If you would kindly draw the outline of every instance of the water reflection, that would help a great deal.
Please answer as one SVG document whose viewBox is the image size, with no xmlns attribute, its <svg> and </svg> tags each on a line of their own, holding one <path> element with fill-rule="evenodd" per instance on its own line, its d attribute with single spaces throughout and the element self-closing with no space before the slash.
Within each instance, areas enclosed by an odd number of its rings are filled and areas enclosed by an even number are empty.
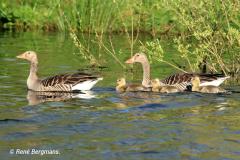
<svg viewBox="0 0 240 160">
<path fill-rule="evenodd" d="M 37 105 L 41 103 L 48 102 L 52 102 L 65 101 L 76 98 L 83 99 L 91 99 L 96 97 L 97 96 L 93 94 L 95 93 L 91 91 L 86 91 L 78 93 L 62 92 L 39 92 L 31 91 L 29 90 L 27 94 L 27 98 L 29 105 Z"/>
</svg>

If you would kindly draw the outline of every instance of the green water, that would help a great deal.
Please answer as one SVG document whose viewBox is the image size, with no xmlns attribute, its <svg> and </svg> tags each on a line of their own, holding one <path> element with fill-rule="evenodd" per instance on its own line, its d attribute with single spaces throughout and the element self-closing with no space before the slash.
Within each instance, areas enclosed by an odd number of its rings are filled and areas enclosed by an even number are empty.
<svg viewBox="0 0 240 160">
<path fill-rule="evenodd" d="M 162 159 L 197 159 L 225 160 L 234 159 L 240 159 L 240 93 L 225 94 L 221 95 L 193 93 L 163 94 L 147 93 L 129 93 L 119 94 L 114 91 L 115 82 L 118 77 L 125 76 L 130 80 L 140 81 L 142 74 L 140 65 L 135 65 L 133 74 L 123 69 L 111 58 L 105 58 L 105 68 L 101 70 L 89 68 L 88 63 L 72 53 L 78 52 L 67 35 L 35 33 L 6 33 L 0 33 L 0 151 L 1 159 L 105 159 Z M 94 89 L 89 93 L 75 97 L 77 95 L 48 95 L 40 96 L 26 90 L 26 81 L 29 70 L 28 62 L 15 59 L 16 55 L 27 50 L 34 50 L 38 52 L 39 60 L 39 76 L 45 77 L 59 73 L 73 72 L 79 70 L 84 70 L 102 75 L 105 79 L 98 83 Z M 25 149 L 39 149 L 58 150 L 60 155 L 22 155 L 10 154 L 10 149 Z M 121 59 L 123 63 L 129 56 L 129 45 L 124 36 L 113 36 L 113 42 L 117 50 L 121 49 L 122 53 Z M 152 77 L 165 77 L 175 70 L 163 64 L 153 63 Z M 226 85 L 225 88 L 231 91 L 240 91 L 240 87 Z M 96 50 L 96 56 L 107 57 L 103 53 L 98 55 L 98 48 L 91 47 Z M 171 53 L 171 45 L 167 41 L 165 47 Z M 148 38 L 143 36 L 143 40 Z M 137 47 L 133 50 L 137 51 Z"/>
</svg>

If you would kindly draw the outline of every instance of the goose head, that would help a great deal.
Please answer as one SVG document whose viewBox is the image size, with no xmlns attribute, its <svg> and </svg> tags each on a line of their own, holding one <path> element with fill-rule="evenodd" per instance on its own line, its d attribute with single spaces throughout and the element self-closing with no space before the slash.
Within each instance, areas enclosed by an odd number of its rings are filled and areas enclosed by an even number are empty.
<svg viewBox="0 0 240 160">
<path fill-rule="evenodd" d="M 165 85 L 161 82 L 160 81 L 157 77 L 156 79 L 151 80 L 151 84 L 152 88 L 157 88 L 162 86 Z"/>
<path fill-rule="evenodd" d="M 121 78 L 117 79 L 117 86 L 121 87 L 119 86 L 125 86 L 126 85 L 126 81 L 125 78 Z"/>
<path fill-rule="evenodd" d="M 197 76 L 196 76 L 192 78 L 191 81 L 192 85 L 198 87 L 200 86 L 200 78 Z"/>
<path fill-rule="evenodd" d="M 17 56 L 17 58 L 24 59 L 34 63 L 38 63 L 37 54 L 33 51 L 27 51 Z"/>
<path fill-rule="evenodd" d="M 125 63 L 130 64 L 137 63 L 135 62 L 142 63 L 148 63 L 148 61 L 147 56 L 143 53 L 136 53 L 136 54 L 126 61 L 125 62 Z"/>
</svg>

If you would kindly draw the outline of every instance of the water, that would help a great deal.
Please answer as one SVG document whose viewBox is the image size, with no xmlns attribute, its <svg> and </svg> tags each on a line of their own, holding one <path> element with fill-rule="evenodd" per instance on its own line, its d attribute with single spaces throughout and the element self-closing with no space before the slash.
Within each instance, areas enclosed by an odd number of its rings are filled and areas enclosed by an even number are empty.
<svg viewBox="0 0 240 160">
<path fill-rule="evenodd" d="M 162 94 L 150 93 L 129 93 L 117 94 L 114 89 L 116 79 L 124 75 L 137 81 L 141 81 L 141 65 L 134 65 L 134 74 L 125 71 L 110 58 L 106 59 L 106 68 L 102 70 L 87 69 L 88 63 L 72 53 L 77 51 L 68 36 L 55 33 L 48 34 L 38 33 L 5 33 L 0 33 L 0 142 L 0 151 L 1 159 L 119 159 L 197 159 L 240 159 L 240 108 L 239 93 L 214 95 L 195 93 Z M 39 73 L 42 78 L 59 73 L 71 72 L 85 69 L 92 72 L 103 75 L 104 79 L 89 93 L 77 95 L 68 94 L 52 95 L 39 95 L 33 92 L 28 92 L 26 88 L 26 81 L 29 70 L 29 65 L 26 61 L 18 60 L 14 57 L 25 50 L 36 50 L 39 54 Z M 10 149 L 14 149 L 13 154 L 18 149 L 46 149 L 59 151 L 60 155 L 22 155 L 10 154 Z M 113 40 L 115 47 L 122 50 L 122 63 L 129 55 L 129 47 L 125 38 L 121 36 L 115 36 Z M 153 63 L 152 77 L 165 77 L 173 72 L 173 69 L 163 64 Z M 230 91 L 240 91 L 240 86 L 224 86 Z M 166 46 L 167 50 L 171 51 L 171 45 Z"/>
</svg>

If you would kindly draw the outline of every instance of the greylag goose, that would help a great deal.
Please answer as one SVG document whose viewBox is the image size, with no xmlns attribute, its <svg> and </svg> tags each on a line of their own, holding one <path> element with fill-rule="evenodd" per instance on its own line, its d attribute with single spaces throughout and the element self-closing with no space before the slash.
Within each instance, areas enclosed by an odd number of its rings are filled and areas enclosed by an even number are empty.
<svg viewBox="0 0 240 160">
<path fill-rule="evenodd" d="M 224 93 L 227 91 L 219 87 L 210 85 L 208 86 L 200 86 L 200 78 L 198 76 L 194 76 L 196 77 L 193 77 L 191 81 L 192 85 L 192 91 L 196 92 L 209 93 Z"/>
<path fill-rule="evenodd" d="M 228 76 L 226 77 L 220 74 L 208 74 L 188 73 L 179 73 L 170 76 L 163 80 L 161 80 L 162 83 L 166 85 L 172 85 L 177 87 L 181 90 L 186 90 L 187 88 L 187 86 L 191 85 L 191 81 L 192 77 L 197 76 L 199 76 L 201 81 L 200 86 L 209 86 L 207 85 L 219 86 L 225 80 L 230 77 Z M 136 53 L 136 54 L 126 61 L 125 63 L 130 64 L 136 63 L 137 62 L 142 64 L 143 70 L 143 76 L 142 85 L 146 87 L 151 87 L 150 80 L 150 65 L 146 55 L 143 53 Z"/>
<path fill-rule="evenodd" d="M 152 91 L 155 92 L 167 93 L 171 93 L 182 92 L 182 90 L 181 90 L 175 86 L 167 85 L 163 84 L 158 78 L 151 80 Z"/>
<path fill-rule="evenodd" d="M 71 92 L 81 90 L 90 90 L 98 81 L 103 79 L 103 78 L 84 73 L 63 74 L 53 76 L 42 80 L 38 78 L 37 74 L 38 66 L 38 61 L 37 54 L 33 51 L 27 51 L 17 56 L 17 58 L 24 59 L 30 61 L 30 72 L 27 81 L 27 86 L 29 90 L 38 91 L 54 91 L 67 92 Z"/>
<path fill-rule="evenodd" d="M 150 91 L 150 88 L 147 88 L 141 85 L 137 84 L 127 84 L 125 78 L 121 78 L 117 79 L 116 91 L 121 92 L 130 91 L 128 92 L 143 91 Z"/>
</svg>

